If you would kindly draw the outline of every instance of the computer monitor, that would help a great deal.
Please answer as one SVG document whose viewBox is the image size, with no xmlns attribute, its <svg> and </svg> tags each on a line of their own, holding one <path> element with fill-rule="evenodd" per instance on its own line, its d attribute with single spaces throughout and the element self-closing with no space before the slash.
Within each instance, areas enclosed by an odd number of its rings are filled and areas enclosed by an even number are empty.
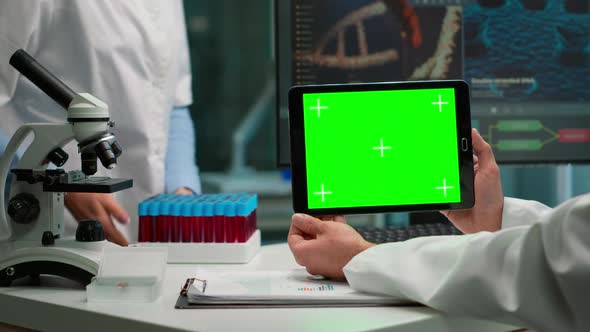
<svg viewBox="0 0 590 332">
<path fill-rule="evenodd" d="M 585 0 L 275 0 L 276 24 L 278 165 L 289 166 L 290 159 L 287 93 L 292 85 L 311 84 L 419 80 L 464 79 L 471 86 L 472 124 L 494 148 L 499 163 L 585 163 L 590 161 L 590 33 L 590 2 Z"/>
</svg>

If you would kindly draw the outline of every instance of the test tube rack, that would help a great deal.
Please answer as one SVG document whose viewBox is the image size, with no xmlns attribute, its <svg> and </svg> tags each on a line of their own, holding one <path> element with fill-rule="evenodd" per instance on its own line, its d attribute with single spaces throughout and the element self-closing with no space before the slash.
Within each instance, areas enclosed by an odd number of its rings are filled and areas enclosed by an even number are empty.
<svg viewBox="0 0 590 332">
<path fill-rule="evenodd" d="M 257 195 L 250 193 L 223 193 L 221 194 L 186 195 L 161 194 L 148 199 L 140 203 L 138 207 L 139 222 L 138 243 L 131 246 L 152 247 L 160 247 L 164 246 L 168 248 L 168 263 L 246 263 L 251 260 L 260 249 L 261 236 L 256 224 Z"/>
</svg>

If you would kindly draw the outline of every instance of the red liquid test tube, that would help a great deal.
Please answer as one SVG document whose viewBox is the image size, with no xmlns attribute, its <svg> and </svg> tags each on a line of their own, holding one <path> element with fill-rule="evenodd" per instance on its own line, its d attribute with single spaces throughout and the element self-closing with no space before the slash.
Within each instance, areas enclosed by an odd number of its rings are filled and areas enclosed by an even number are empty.
<svg viewBox="0 0 590 332">
<path fill-rule="evenodd" d="M 232 243 L 236 242 L 236 216 L 224 216 L 225 220 L 224 226 L 225 228 L 225 242 L 228 243 Z"/>
<path fill-rule="evenodd" d="M 190 216 L 189 219 L 191 225 L 192 235 L 192 242 L 199 243 L 203 241 L 202 236 L 203 232 L 203 228 L 202 217 L 198 216 Z"/>
<path fill-rule="evenodd" d="M 171 234 L 170 241 L 173 242 L 180 242 L 181 231 L 180 222 L 179 218 L 176 216 L 171 215 L 167 216 L 168 220 L 171 230 Z"/>
<path fill-rule="evenodd" d="M 191 215 L 189 218 L 191 223 L 192 231 L 192 242 L 196 243 L 200 243 L 204 242 L 204 221 L 203 212 L 204 202 L 208 200 L 208 195 L 200 195 L 190 202 L 190 214 L 187 209 L 187 213 Z"/>
<path fill-rule="evenodd" d="M 255 223 L 256 215 L 255 213 L 257 205 L 257 196 L 254 194 L 245 193 L 242 194 L 236 210 L 237 218 L 237 241 L 242 243 L 248 240 L 255 230 Z"/>
<path fill-rule="evenodd" d="M 156 216 L 156 226 L 157 242 L 168 242 L 170 237 L 170 228 L 168 216 L 161 215 L 157 215 L 159 216 Z"/>
<path fill-rule="evenodd" d="M 221 243 L 225 242 L 225 228 L 224 226 L 225 222 L 224 218 L 225 219 L 223 215 L 217 215 L 213 217 L 214 232 L 213 237 L 213 242 L 217 243 Z"/>
<path fill-rule="evenodd" d="M 170 213 L 170 200 L 173 198 L 168 195 L 164 194 L 156 198 L 157 203 L 152 205 L 154 207 L 152 215 L 156 215 L 156 242 L 169 242 L 171 237 L 172 229 L 172 221 Z"/>
<path fill-rule="evenodd" d="M 214 243 L 222 243 L 226 242 L 226 229 L 225 225 L 226 221 L 225 214 L 226 216 L 226 208 L 230 203 L 230 199 L 234 196 L 231 194 L 224 194 L 219 194 L 214 202 L 213 210 L 214 218 Z"/>
<path fill-rule="evenodd" d="M 144 201 L 139 204 L 138 209 L 139 220 L 138 231 L 138 242 L 156 242 L 156 227 L 155 215 L 157 215 L 158 207 L 157 197 L 151 197 Z"/>
<path fill-rule="evenodd" d="M 201 220 L 202 220 L 203 226 L 203 242 L 208 243 L 212 243 L 213 241 L 213 235 L 214 229 L 213 231 L 214 224 L 213 226 L 214 220 L 214 216 L 203 216 Z"/>
<path fill-rule="evenodd" d="M 253 235 L 256 230 L 257 226 L 256 219 L 257 221 L 257 211 L 255 208 L 249 216 L 248 223 L 249 221 L 249 233 L 248 238 Z"/>
<path fill-rule="evenodd" d="M 214 240 L 214 232 L 215 210 L 215 204 L 221 196 L 220 194 L 215 194 L 211 195 L 208 195 L 207 199 L 203 202 L 202 207 L 202 212 L 203 220 L 202 218 L 203 226 L 203 242 L 208 243 L 212 243 Z"/>
<path fill-rule="evenodd" d="M 144 215 L 139 217 L 138 242 L 151 242 L 152 240 L 152 217 L 148 215 Z"/>
<path fill-rule="evenodd" d="M 192 198 L 191 196 L 179 195 L 175 195 L 175 196 L 171 203 L 170 213 L 172 217 L 172 242 L 190 242 L 190 223 L 187 223 L 183 214 L 182 213 L 182 209 L 186 201 Z M 185 228 L 189 225 L 189 229 Z"/>
<path fill-rule="evenodd" d="M 247 217 L 245 216 L 236 216 L 236 238 L 237 242 L 242 243 L 246 242 L 247 238 Z"/>
<path fill-rule="evenodd" d="M 226 243 L 233 243 L 237 241 L 237 234 L 236 230 L 237 224 L 236 213 L 237 207 L 241 197 L 241 194 L 233 194 L 228 197 L 225 203 L 223 211 L 225 222 L 224 220 L 225 240 Z"/>
<path fill-rule="evenodd" d="M 192 235 L 191 222 L 189 217 L 183 216 L 178 216 L 179 222 L 181 225 L 181 238 L 182 242 L 191 242 Z"/>
</svg>

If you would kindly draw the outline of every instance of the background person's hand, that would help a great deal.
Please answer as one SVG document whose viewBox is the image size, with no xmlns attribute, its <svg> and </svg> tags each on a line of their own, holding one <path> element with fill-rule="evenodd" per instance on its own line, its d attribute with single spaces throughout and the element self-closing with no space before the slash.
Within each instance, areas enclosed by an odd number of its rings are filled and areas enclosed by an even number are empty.
<svg viewBox="0 0 590 332">
<path fill-rule="evenodd" d="M 186 187 L 180 187 L 175 190 L 175 194 L 178 195 L 192 195 L 196 193 L 190 189 Z"/>
<path fill-rule="evenodd" d="M 343 268 L 354 256 L 370 247 L 375 245 L 364 240 L 361 235 L 348 225 L 346 224 L 343 216 L 338 216 L 322 217 L 329 220 L 323 220 L 304 214 L 294 214 L 288 237 L 288 243 L 297 263 L 305 267 L 310 274 L 319 275 L 330 278 L 340 279 L 344 278 Z"/>
<path fill-rule="evenodd" d="M 94 219 L 99 221 L 103 227 L 106 239 L 122 246 L 128 246 L 128 239 L 117 229 L 113 222 L 113 218 L 122 224 L 128 224 L 130 220 L 129 214 L 115 200 L 112 194 L 86 193 L 80 193 L 70 192 L 65 195 L 65 205 L 77 221 L 88 219 Z"/>
<path fill-rule="evenodd" d="M 475 204 L 473 208 L 468 210 L 463 210 L 441 211 L 454 225 L 464 233 L 475 233 L 481 231 L 496 231 L 501 228 L 504 197 L 502 190 L 499 168 L 495 160 L 491 147 L 481 136 L 475 129 L 472 129 L 472 139 L 474 152 L 477 156 L 474 156 L 475 188 Z"/>
</svg>

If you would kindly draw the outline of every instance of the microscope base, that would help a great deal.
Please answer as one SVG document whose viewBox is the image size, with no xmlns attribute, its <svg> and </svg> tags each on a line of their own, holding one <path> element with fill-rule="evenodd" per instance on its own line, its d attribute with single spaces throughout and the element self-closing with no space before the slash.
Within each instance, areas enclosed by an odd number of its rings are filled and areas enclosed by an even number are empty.
<svg viewBox="0 0 590 332">
<path fill-rule="evenodd" d="M 0 286 L 7 287 L 15 280 L 28 276 L 35 279 L 40 275 L 55 275 L 76 281 L 84 285 L 90 283 L 92 277 L 97 274 L 103 247 L 115 244 L 106 241 L 82 243 L 72 239 L 57 240 L 55 246 L 32 246 L 30 242 L 23 241 L 0 244 L 0 251 L 7 254 L 0 254 Z"/>
<path fill-rule="evenodd" d="M 0 287 L 7 287 L 11 285 L 13 281 L 26 277 L 31 277 L 33 284 L 39 284 L 39 275 L 54 275 L 71 280 L 83 285 L 89 284 L 94 275 L 87 271 L 79 268 L 75 266 L 59 262 L 49 261 L 29 261 L 12 265 L 0 271 Z"/>
</svg>

